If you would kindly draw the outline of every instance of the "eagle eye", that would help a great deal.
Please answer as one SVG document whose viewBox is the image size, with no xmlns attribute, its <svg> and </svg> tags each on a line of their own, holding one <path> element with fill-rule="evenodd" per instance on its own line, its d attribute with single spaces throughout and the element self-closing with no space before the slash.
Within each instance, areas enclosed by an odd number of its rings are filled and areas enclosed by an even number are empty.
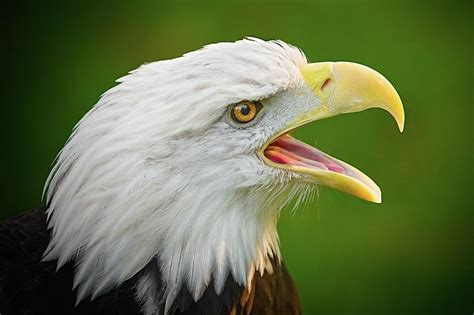
<svg viewBox="0 0 474 315">
<path fill-rule="evenodd" d="M 259 102 L 246 101 L 242 101 L 231 108 L 230 114 L 232 119 L 239 124 L 243 124 L 251 122 L 257 115 L 260 110 L 261 110 L 262 106 Z"/>
</svg>

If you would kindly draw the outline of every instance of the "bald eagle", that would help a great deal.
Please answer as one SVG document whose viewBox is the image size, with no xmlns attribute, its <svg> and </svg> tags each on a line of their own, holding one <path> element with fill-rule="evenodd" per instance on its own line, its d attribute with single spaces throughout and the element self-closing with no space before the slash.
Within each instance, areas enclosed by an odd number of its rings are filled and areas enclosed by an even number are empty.
<svg viewBox="0 0 474 315">
<path fill-rule="evenodd" d="M 400 98 L 390 83 L 379 73 L 365 66 L 347 62 L 329 62 L 309 63 L 301 50 L 284 42 L 247 38 L 239 41 L 212 44 L 174 59 L 145 64 L 118 80 L 119 84 L 104 93 L 98 102 L 76 125 L 69 139 L 57 157 L 44 189 L 46 206 L 22 214 L 3 223 L 0 228 L 0 314 L 301 314 L 301 309 L 296 288 L 281 258 L 276 227 L 280 209 L 292 199 L 303 199 L 312 193 L 317 185 L 328 186 L 372 202 L 381 202 L 381 191 L 371 179 L 352 166 L 292 137 L 289 133 L 300 126 L 332 116 L 375 108 L 385 109 L 393 116 L 401 132 L 404 125 L 404 112 Z"/>
</svg>

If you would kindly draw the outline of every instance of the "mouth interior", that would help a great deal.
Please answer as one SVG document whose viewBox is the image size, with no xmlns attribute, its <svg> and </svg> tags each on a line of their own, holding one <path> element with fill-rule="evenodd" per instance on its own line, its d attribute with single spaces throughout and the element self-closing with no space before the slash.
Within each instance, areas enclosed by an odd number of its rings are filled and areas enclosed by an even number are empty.
<svg viewBox="0 0 474 315">
<path fill-rule="evenodd" d="M 265 148 L 264 153 L 265 157 L 275 163 L 282 164 L 300 166 L 334 172 L 347 175 L 347 169 L 341 164 L 330 156 L 315 148 L 286 134 L 279 137 L 272 142 Z"/>
</svg>

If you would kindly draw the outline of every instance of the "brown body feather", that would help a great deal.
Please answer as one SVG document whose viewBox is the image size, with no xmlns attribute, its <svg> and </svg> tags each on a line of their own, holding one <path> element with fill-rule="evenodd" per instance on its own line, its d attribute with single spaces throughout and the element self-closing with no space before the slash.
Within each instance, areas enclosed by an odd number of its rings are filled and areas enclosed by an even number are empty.
<svg viewBox="0 0 474 315">
<path fill-rule="evenodd" d="M 273 261 L 273 273 L 269 274 L 265 272 L 262 277 L 258 272 L 253 278 L 250 290 L 244 289 L 240 299 L 239 303 L 235 305 L 231 312 L 232 315 L 239 315 L 276 314 L 280 315 L 287 314 L 300 314 L 302 313 L 297 290 L 293 281 L 284 264 Z"/>
</svg>

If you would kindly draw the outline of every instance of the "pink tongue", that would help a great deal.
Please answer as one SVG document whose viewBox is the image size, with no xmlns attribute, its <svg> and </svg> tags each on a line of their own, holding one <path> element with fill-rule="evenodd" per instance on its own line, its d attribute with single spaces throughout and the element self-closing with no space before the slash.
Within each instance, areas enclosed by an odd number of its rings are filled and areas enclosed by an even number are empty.
<svg viewBox="0 0 474 315">
<path fill-rule="evenodd" d="M 316 161 L 307 159 L 303 157 L 297 155 L 280 147 L 271 145 L 265 151 L 265 156 L 271 160 L 277 163 L 282 164 L 287 164 L 303 166 L 310 167 L 314 167 L 325 170 L 329 170 L 323 163 Z"/>
<path fill-rule="evenodd" d="M 287 135 L 282 135 L 265 150 L 265 156 L 276 163 L 285 164 L 290 164 L 314 167 L 339 173 L 345 173 L 344 167 L 329 159 L 320 151 L 310 146 Z"/>
</svg>

